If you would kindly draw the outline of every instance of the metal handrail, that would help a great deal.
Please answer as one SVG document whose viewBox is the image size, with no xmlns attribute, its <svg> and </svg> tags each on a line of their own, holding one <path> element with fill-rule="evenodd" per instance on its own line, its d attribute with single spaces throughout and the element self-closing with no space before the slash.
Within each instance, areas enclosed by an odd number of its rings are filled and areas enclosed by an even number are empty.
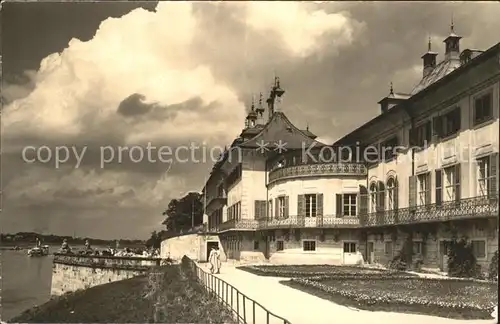
<svg viewBox="0 0 500 324">
<path fill-rule="evenodd" d="M 280 323 L 285 324 L 291 324 L 288 320 L 273 313 L 268 310 L 263 306 L 254 300 L 242 293 L 232 285 L 208 272 L 203 269 L 191 259 L 189 257 L 185 256 L 189 260 L 189 264 L 196 273 L 199 282 L 206 288 L 208 292 L 215 295 L 218 301 L 230 309 L 232 313 L 237 319 L 239 323 L 246 324 L 260 324 L 265 322 L 265 324 L 276 324 Z M 256 320 L 256 315 L 258 310 L 264 311 L 258 315 L 262 315 L 262 320 Z M 247 302 L 249 302 L 251 306 L 251 311 L 247 307 Z"/>
</svg>

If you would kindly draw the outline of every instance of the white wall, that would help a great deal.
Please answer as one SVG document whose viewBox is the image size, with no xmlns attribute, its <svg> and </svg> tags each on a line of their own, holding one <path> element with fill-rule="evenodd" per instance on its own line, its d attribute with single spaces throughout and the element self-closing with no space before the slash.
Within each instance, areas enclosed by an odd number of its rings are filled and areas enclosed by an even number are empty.
<svg viewBox="0 0 500 324">
<path fill-rule="evenodd" d="M 293 179 L 284 181 L 283 182 L 279 181 L 271 184 L 269 191 L 269 199 L 273 199 L 281 195 L 285 195 L 289 196 L 289 215 L 294 216 L 298 215 L 297 207 L 298 203 L 298 195 L 308 194 L 323 193 L 323 214 L 332 216 L 336 214 L 336 194 L 345 193 L 359 193 L 359 185 L 366 185 L 366 180 L 362 177 L 357 178 L 341 176 L 336 177 L 322 178 Z M 275 209 L 273 201 L 273 211 Z"/>
<path fill-rule="evenodd" d="M 169 257 L 175 260 L 180 260 L 185 255 L 194 260 L 206 261 L 207 256 L 207 241 L 211 241 L 218 242 L 221 258 L 224 262 L 226 259 L 226 255 L 223 247 L 217 235 L 208 235 L 191 234 L 169 238 L 162 241 L 160 252 L 161 258 L 165 258 Z"/>
<path fill-rule="evenodd" d="M 493 152 L 498 152 L 499 142 L 500 81 L 477 90 L 473 93 L 463 96 L 453 103 L 416 122 L 416 126 L 440 115 L 444 115 L 448 110 L 457 106 L 461 108 L 461 131 L 455 136 L 440 140 L 436 143 L 431 144 L 428 148 L 415 153 L 415 175 L 431 171 L 431 197 L 433 204 L 435 200 L 435 175 L 433 171 L 455 163 L 461 161 L 461 198 L 477 197 L 477 169 L 476 158 L 478 154 L 487 154 Z M 409 151 L 404 154 L 399 155 L 397 160 L 381 163 L 369 169 L 368 174 L 369 182 L 378 180 L 386 183 L 388 175 L 392 173 L 397 175 L 399 183 L 399 208 L 404 208 L 409 206 L 408 178 L 412 173 L 411 153 Z M 475 97 L 487 91 L 493 91 L 493 121 L 480 127 L 474 127 L 472 118 L 473 114 L 473 103 Z M 411 125 L 407 124 L 394 129 L 391 133 L 402 139 L 402 145 L 409 147 L 409 130 Z M 497 189 L 500 177 L 497 170 Z M 387 137 L 392 136 L 387 133 Z"/>
<path fill-rule="evenodd" d="M 287 242 L 284 238 L 283 231 L 277 231 L 276 236 L 276 240 L 270 243 L 270 251 L 271 253 L 270 262 L 276 264 L 331 264 L 335 265 L 346 264 L 355 264 L 363 259 L 360 252 L 356 253 L 353 257 L 344 257 L 344 242 L 355 242 L 360 249 L 358 232 L 350 230 L 334 231 L 336 230 L 327 230 L 325 233 L 325 240 L 320 242 L 319 238 L 320 230 L 300 230 L 300 240 L 297 241 L 294 233 L 291 233 Z M 316 251 L 303 251 L 303 240 L 316 240 Z M 284 251 L 276 251 L 277 241 L 283 240 Z"/>
<path fill-rule="evenodd" d="M 175 260 L 180 260 L 185 254 L 189 257 L 194 260 L 198 260 L 200 256 L 200 252 L 201 244 L 200 240 L 199 235 L 195 234 L 190 234 L 169 238 L 162 241 L 161 245 L 160 254 L 163 259 L 169 257 Z"/>
<path fill-rule="evenodd" d="M 249 156 L 245 162 L 242 177 L 245 188 L 245 192 L 242 203 L 242 210 L 245 210 L 245 214 L 241 218 L 254 219 L 255 213 L 255 200 L 267 200 L 266 178 L 265 161 L 262 157 L 257 156 L 255 157 Z"/>
</svg>

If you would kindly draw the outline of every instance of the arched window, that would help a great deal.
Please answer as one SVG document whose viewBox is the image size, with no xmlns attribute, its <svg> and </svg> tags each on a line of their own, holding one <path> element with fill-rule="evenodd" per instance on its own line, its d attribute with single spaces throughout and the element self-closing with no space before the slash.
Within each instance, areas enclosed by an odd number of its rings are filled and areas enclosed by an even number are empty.
<svg viewBox="0 0 500 324">
<path fill-rule="evenodd" d="M 397 180 L 396 178 L 391 176 L 387 181 L 387 206 L 388 210 L 394 210 L 398 209 L 398 185 Z"/>
<path fill-rule="evenodd" d="M 370 192 L 370 210 L 371 212 L 375 212 L 377 209 L 377 187 L 376 183 L 372 183 L 370 186 L 369 190 Z"/>
</svg>

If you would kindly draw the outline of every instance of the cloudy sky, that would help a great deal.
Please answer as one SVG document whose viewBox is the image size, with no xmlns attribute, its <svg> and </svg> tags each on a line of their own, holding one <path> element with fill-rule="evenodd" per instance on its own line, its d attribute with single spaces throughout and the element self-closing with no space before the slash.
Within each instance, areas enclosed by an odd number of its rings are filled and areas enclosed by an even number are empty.
<svg viewBox="0 0 500 324">
<path fill-rule="evenodd" d="M 421 55 L 426 51 L 429 34 L 441 59 L 445 48 L 442 41 L 450 31 L 450 19 L 454 15 L 455 31 L 463 37 L 461 48 L 486 49 L 500 41 L 500 6 L 496 3 L 300 3 L 296 2 L 256 3 L 149 3 L 129 2 L 87 3 L 2 3 L 3 100 L 2 127 L 2 181 L 3 193 L 2 232 L 33 231 L 105 238 L 145 238 L 151 230 L 161 228 L 162 212 L 170 200 L 192 190 L 200 190 L 213 162 L 208 149 L 229 144 L 240 132 L 252 93 L 267 92 L 275 74 L 279 76 L 286 91 L 282 106 L 285 113 L 300 128 L 310 127 L 323 141 L 330 143 L 378 114 L 377 101 L 388 94 L 390 81 L 397 92 L 409 92 L 421 76 Z M 164 145 L 174 149 L 190 143 L 207 148 L 205 158 L 200 150 L 194 150 L 195 162 L 169 161 L 168 157 L 158 160 L 158 148 Z M 34 149 L 45 145 L 51 149 L 52 158 L 48 163 L 23 161 L 22 151 L 31 146 L 25 160 L 35 159 Z M 153 146 L 140 162 L 140 150 L 129 151 L 133 145 Z M 54 157 L 59 146 L 59 157 L 66 162 L 56 166 Z M 189 158 L 187 151 L 180 151 L 179 159 Z M 48 157 L 45 150 L 39 157 Z"/>
</svg>

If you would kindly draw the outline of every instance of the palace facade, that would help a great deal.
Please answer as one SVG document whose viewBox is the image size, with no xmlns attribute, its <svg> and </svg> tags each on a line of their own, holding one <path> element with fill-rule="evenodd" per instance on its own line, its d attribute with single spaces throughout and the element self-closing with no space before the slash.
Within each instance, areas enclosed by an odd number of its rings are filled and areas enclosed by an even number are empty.
<svg viewBox="0 0 500 324">
<path fill-rule="evenodd" d="M 262 100 L 252 105 L 241 134 L 215 165 L 203 190 L 206 203 L 206 231 L 218 237 L 223 256 L 229 259 L 297 264 L 355 264 L 361 262 L 388 264 L 402 248 L 406 240 L 413 246 L 414 259 L 423 263 L 422 267 L 446 269 L 447 246 L 452 238 L 465 237 L 471 241 L 476 258 L 486 268 L 498 246 L 498 174 L 500 83 L 500 43 L 484 51 L 467 49 L 460 51 L 460 37 L 454 33 L 453 28 L 446 39 L 444 59 L 439 64 L 429 42 L 428 50 L 423 56 L 423 76 L 417 86 L 408 94 L 395 93 L 391 87 L 390 94 L 380 101 L 380 115 L 330 145 L 318 142 L 313 132 L 296 128 L 281 109 L 280 98 L 285 94 L 277 78 L 264 107 Z"/>
</svg>

